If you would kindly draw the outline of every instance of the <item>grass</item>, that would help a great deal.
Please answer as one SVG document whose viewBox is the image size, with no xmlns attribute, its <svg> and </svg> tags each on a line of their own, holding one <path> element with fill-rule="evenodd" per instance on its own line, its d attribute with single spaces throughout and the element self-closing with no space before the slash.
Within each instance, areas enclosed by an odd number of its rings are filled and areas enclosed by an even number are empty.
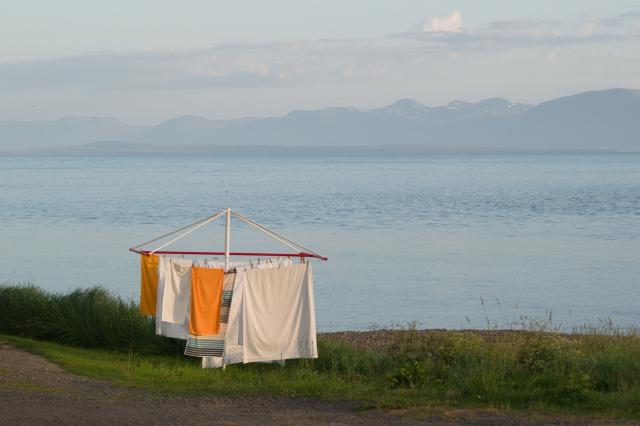
<svg viewBox="0 0 640 426">
<path fill-rule="evenodd" d="M 184 347 L 177 340 L 156 336 L 154 320 L 140 314 L 137 305 L 131 301 L 126 301 L 101 288 L 94 288 L 78 290 L 65 294 L 47 292 L 34 285 L 1 285 L 0 293 L 0 333 L 16 335 L 51 341 L 73 346 L 88 348 L 98 348 L 123 351 L 132 351 L 137 353 L 174 354 L 182 353 Z"/>
<path fill-rule="evenodd" d="M 319 359 L 287 361 L 286 366 L 255 364 L 229 366 L 226 370 L 202 370 L 197 359 L 181 356 L 178 343 L 154 335 L 153 321 L 139 315 L 136 306 L 99 289 L 77 291 L 64 295 L 51 294 L 30 286 L 0 286 L 0 331 L 5 341 L 41 355 L 77 374 L 103 379 L 117 384 L 172 394 L 258 395 L 263 394 L 355 400 L 367 407 L 390 408 L 434 407 L 461 407 L 509 409 L 640 419 L 640 336 L 633 330 L 620 330 L 610 326 L 584 329 L 580 333 L 562 334 L 538 329 L 504 333 L 452 332 L 421 332 L 411 328 L 394 333 L 393 342 L 376 349 L 360 348 L 333 338 L 319 337 Z"/>
</svg>

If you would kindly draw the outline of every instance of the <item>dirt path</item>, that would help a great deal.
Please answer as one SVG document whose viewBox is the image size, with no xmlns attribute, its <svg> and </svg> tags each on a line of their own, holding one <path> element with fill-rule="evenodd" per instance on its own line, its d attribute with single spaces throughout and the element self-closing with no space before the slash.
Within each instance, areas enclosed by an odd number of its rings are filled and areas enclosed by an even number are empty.
<svg viewBox="0 0 640 426">
<path fill-rule="evenodd" d="M 173 424 L 274 425 L 309 425 L 313 424 L 342 425 L 360 424 L 375 425 L 416 424 L 516 425 L 529 424 L 585 424 L 584 420 L 537 418 L 499 414 L 484 411 L 474 412 L 459 410 L 425 419 L 418 422 L 394 413 L 374 411 L 358 411 L 351 403 L 339 403 L 297 398 L 269 397 L 254 398 L 238 397 L 166 397 L 149 395 L 141 391 L 116 387 L 104 382 L 80 377 L 67 372 L 40 357 L 0 343 L 0 424 Z"/>
</svg>

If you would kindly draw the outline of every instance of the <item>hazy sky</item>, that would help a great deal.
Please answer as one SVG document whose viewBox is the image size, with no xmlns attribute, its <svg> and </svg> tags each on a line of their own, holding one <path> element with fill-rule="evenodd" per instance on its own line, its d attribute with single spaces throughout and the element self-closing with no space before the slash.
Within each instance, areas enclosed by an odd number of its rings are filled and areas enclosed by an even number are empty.
<svg viewBox="0 0 640 426">
<path fill-rule="evenodd" d="M 96 2 L 74 0 L 44 1 L 22 0 L 18 2 L 0 0 L 0 120 L 56 119 L 68 115 L 112 116 L 133 123 L 155 123 L 177 115 L 192 114 L 215 118 L 281 115 L 291 110 L 341 106 L 372 107 L 409 97 L 434 106 L 458 99 L 473 101 L 495 96 L 532 103 L 581 91 L 614 87 L 640 88 L 640 0 L 570 0 L 502 1 L 358 0 L 182 1 L 149 0 Z"/>
</svg>

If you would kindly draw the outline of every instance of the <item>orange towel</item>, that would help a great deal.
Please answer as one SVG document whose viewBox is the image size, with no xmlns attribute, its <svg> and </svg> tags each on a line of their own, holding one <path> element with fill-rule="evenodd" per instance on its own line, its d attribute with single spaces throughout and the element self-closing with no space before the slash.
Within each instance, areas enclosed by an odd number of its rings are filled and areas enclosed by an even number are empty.
<svg viewBox="0 0 640 426">
<path fill-rule="evenodd" d="M 157 290 L 158 280 L 158 269 L 159 257 L 154 255 L 141 255 L 141 277 L 140 300 L 140 312 L 143 314 L 152 315 L 156 315 Z"/>
<path fill-rule="evenodd" d="M 220 309 L 224 276 L 224 270 L 217 268 L 205 268 L 193 267 L 191 281 L 191 298 L 189 328 L 190 333 L 194 335 L 213 335 L 218 333 L 220 325 Z"/>
</svg>

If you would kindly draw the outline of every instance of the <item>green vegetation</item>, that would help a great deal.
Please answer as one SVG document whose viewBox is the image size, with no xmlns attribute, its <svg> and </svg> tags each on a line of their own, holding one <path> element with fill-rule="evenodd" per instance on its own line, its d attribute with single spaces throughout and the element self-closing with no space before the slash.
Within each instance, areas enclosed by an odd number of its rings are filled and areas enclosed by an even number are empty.
<svg viewBox="0 0 640 426">
<path fill-rule="evenodd" d="M 0 333 L 23 336 L 86 348 L 99 348 L 140 353 L 171 354 L 183 353 L 184 347 L 176 340 L 156 336 L 153 319 L 141 315 L 136 304 L 131 301 L 125 301 L 101 288 L 94 288 L 78 290 L 65 294 L 47 292 L 34 285 L 0 285 Z"/>
<path fill-rule="evenodd" d="M 581 334 L 559 334 L 537 329 L 505 332 L 421 332 L 411 328 L 392 334 L 394 340 L 374 348 L 360 348 L 334 338 L 319 337 L 319 359 L 288 361 L 285 367 L 263 364 L 233 365 L 224 370 L 201 370 L 198 360 L 177 354 L 175 343 L 153 336 L 153 323 L 137 314 L 136 306 L 98 289 L 78 291 L 63 296 L 46 293 L 33 287 L 0 286 L 0 332 L 6 335 L 2 339 L 23 348 L 38 353 L 78 374 L 109 380 L 118 384 L 174 394 L 270 394 L 358 400 L 368 407 L 487 407 L 635 418 L 640 418 L 640 337 L 634 330 L 621 330 L 610 327 L 583 329 Z M 17 335 L 65 343 L 74 347 L 22 338 Z"/>
</svg>

